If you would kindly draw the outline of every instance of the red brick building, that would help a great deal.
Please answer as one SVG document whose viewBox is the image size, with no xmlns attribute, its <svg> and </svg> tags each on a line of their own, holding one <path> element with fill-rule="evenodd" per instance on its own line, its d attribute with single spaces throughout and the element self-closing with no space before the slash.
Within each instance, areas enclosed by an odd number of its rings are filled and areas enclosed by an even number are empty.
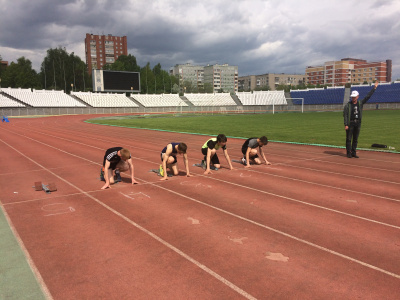
<svg viewBox="0 0 400 300">
<path fill-rule="evenodd" d="M 91 74 L 93 69 L 102 69 L 105 64 L 112 64 L 117 60 L 120 55 L 128 55 L 127 46 L 127 36 L 119 37 L 110 35 L 100 35 L 86 34 L 85 43 L 85 47 L 86 61 L 88 69 L 88 73 Z"/>
<path fill-rule="evenodd" d="M 306 68 L 306 80 L 307 84 L 318 85 L 316 84 L 335 86 L 342 86 L 347 83 L 354 84 L 361 84 L 365 82 L 372 83 L 377 80 L 381 82 L 391 82 L 392 72 L 392 61 L 388 60 L 381 62 L 367 62 L 366 60 L 350 58 L 344 58 L 340 61 L 328 61 L 322 66 L 314 67 L 310 66 Z"/>
</svg>

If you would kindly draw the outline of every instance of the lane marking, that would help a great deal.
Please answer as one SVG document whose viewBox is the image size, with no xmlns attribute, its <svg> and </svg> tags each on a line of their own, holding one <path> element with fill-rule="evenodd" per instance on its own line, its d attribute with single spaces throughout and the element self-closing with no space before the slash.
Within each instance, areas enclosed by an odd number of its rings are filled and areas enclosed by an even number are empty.
<svg viewBox="0 0 400 300">
<path fill-rule="evenodd" d="M 36 164 L 54 176 L 58 178 L 73 187 L 105 208 L 118 216 L 141 231 L 145 233 L 179 255 L 192 263 L 196 266 L 204 271 L 230 288 L 239 294 L 243 296 L 248 299 L 256 299 L 255 297 L 240 288 L 228 280 L 193 258 L 171 244 L 167 242 L 155 234 L 146 229 L 130 219 L 121 213 L 115 210 L 101 201 L 90 194 L 87 193 L 72 183 L 48 169 L 47 168 L 21 152 L 4 141 L 0 140 L 5 144 L 12 149 L 17 152 L 22 156 Z"/>
<path fill-rule="evenodd" d="M 44 280 L 35 264 L 19 234 L 18 233 L 9 216 L 0 201 L 0 208 L 2 211 L 9 225 L 11 230 L 19 245 L 21 249 L 24 254 L 27 261 L 31 269 L 33 274 L 34 274 L 43 293 L 48 300 L 53 300 L 53 298 Z"/>
<path fill-rule="evenodd" d="M 302 239 L 292 235 L 257 222 L 232 213 L 190 197 L 156 184 L 151 185 L 170 192 L 195 202 L 209 207 L 226 214 L 266 229 L 318 249 L 359 264 L 366 267 L 383 273 L 390 276 L 400 279 L 400 275 L 391 272 L 348 256 L 327 248 Z M 367 221 L 399 229 L 400 227 L 361 217 L 323 207 L 294 199 L 252 188 L 247 187 L 239 184 L 233 183 L 223 180 L 205 176 L 200 174 L 200 176 L 238 186 L 263 193 L 290 200 L 331 211 L 341 214 Z M 52 174 L 74 187 L 92 199 L 116 214 L 139 229 L 145 232 L 147 231 L 145 228 L 141 229 L 142 227 L 108 206 L 96 198 L 85 192 L 76 186 L 41 165 L 29 157 L 25 156 L 27 158 Z M 73 154 L 44 143 L 40 142 L 40 143 L 76 157 L 76 155 Z M 21 152 L 16 149 L 2 140 L 1 141 L 14 150 L 24 156 Z M 154 235 L 161 240 L 162 239 L 150 232 L 148 234 L 152 236 Z M 23 136 L 29 139 L 37 141 L 25 136 Z M 80 159 L 88 160 L 78 156 Z"/>
<path fill-rule="evenodd" d="M 69 206 L 70 207 L 65 207 L 65 203 L 53 203 L 51 204 L 43 205 L 41 209 L 46 212 L 52 212 L 44 215 L 45 216 L 51 216 L 75 212 L 75 210 L 73 207 Z"/>
<path fill-rule="evenodd" d="M 119 193 L 122 194 L 124 196 L 133 200 L 138 197 L 135 196 L 138 195 L 142 195 L 148 198 L 149 200 L 151 197 L 141 192 L 131 192 L 127 194 L 125 194 L 121 192 Z"/>
<path fill-rule="evenodd" d="M 400 202 L 400 200 L 382 196 L 373 194 L 365 193 L 360 191 L 356 191 L 328 185 L 311 182 L 295 178 L 279 175 L 268 173 L 261 172 L 250 169 L 246 171 L 261 173 L 259 174 L 264 174 L 270 176 L 278 177 L 287 179 L 306 183 L 310 184 L 329 188 L 344 191 L 351 193 L 357 193 L 355 194 L 365 195 L 392 201 Z M 42 133 L 38 132 L 43 135 L 50 136 L 70 142 L 72 142 L 89 147 L 97 149 L 103 151 L 104 149 L 90 145 L 68 139 L 63 138 Z M 57 148 L 50 145 L 39 142 L 45 145 L 66 153 L 73 156 L 80 157 L 73 154 L 69 153 Z M 147 162 L 154 163 L 154 162 L 149 160 L 137 157 L 134 157 L 135 159 Z M 26 138 L 36 141 L 36 140 L 21 134 L 15 133 Z M 277 163 L 273 165 L 285 165 L 285 163 Z M 148 151 L 158 152 L 159 151 L 145 149 Z M 342 173 L 333 173 L 336 175 L 342 175 Z M 99 139 L 90 138 L 96 140 L 101 140 Z M 290 164 L 286 166 L 292 167 Z M 206 178 L 211 178 L 210 176 Z M 365 179 L 370 179 L 369 177 Z M 15 132 L 9 131 L 13 133 Z M 141 148 L 139 149 L 143 149 L 145 148 Z M 309 159 L 312 160 L 314 159 Z"/>
<path fill-rule="evenodd" d="M 220 179 L 214 177 L 206 176 L 202 174 L 194 173 L 200 176 L 206 178 L 223 182 L 231 185 L 238 186 L 243 188 L 270 195 L 287 200 L 314 207 L 333 212 L 347 216 L 370 222 L 390 227 L 397 229 L 400 229 L 400 226 L 398 226 L 378 221 L 355 215 L 337 210 L 310 203 L 292 198 L 272 193 L 235 183 Z M 91 162 L 89 159 L 83 158 L 79 156 L 63 150 L 36 140 L 26 136 L 18 134 L 19 135 L 54 149 L 72 156 Z M 389 199 L 395 201 L 400 202 L 400 200 L 382 197 L 380 198 Z M 155 163 L 144 159 L 137 158 L 138 159 L 146 162 Z M 256 170 L 252 172 L 257 172 Z M 368 195 L 370 194 L 362 193 Z M 1 142 L 5 143 L 4 141 Z M 141 178 L 136 177 L 139 179 Z M 145 180 L 142 181 L 146 182 Z M 98 147 L 93 147 L 96 148 Z M 374 196 L 376 195 L 371 195 Z M 378 197 L 380 196 L 375 196 Z"/>
</svg>

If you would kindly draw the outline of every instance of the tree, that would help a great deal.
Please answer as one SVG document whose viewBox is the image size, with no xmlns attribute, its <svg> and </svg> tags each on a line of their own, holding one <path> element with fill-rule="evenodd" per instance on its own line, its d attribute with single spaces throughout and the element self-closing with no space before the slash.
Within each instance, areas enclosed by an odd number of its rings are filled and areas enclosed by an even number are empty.
<svg viewBox="0 0 400 300">
<path fill-rule="evenodd" d="M 210 83 L 204 83 L 204 93 L 213 93 L 213 85 Z"/>
<path fill-rule="evenodd" d="M 16 88 L 31 88 L 40 89 L 41 87 L 36 71 L 32 68 L 32 64 L 30 60 L 24 58 L 26 57 L 22 57 L 17 60 L 17 63 L 11 62 L 11 64 L 6 68 L 2 74 L 2 85 L 7 87 Z"/>
<path fill-rule="evenodd" d="M 137 61 L 134 55 L 128 54 L 130 55 L 123 55 L 119 56 L 117 60 L 112 64 L 108 64 L 104 65 L 103 69 L 110 70 L 118 71 L 135 72 L 140 72 L 140 66 L 137 65 Z"/>
<path fill-rule="evenodd" d="M 154 75 L 150 67 L 150 63 L 148 62 L 145 67 L 142 68 L 140 72 L 140 75 L 141 93 L 145 93 L 146 94 L 150 93 L 154 93 L 155 89 L 154 91 L 155 85 L 154 87 L 155 80 Z"/>
<path fill-rule="evenodd" d="M 0 65 L 0 78 L 1 80 L 1 75 L 3 71 L 3 65 Z M 0 63 L 2 60 L 2 58 L 0 54 Z"/>
<path fill-rule="evenodd" d="M 68 93 L 72 90 L 85 91 L 91 88 L 91 80 L 86 70 L 86 64 L 77 56 L 74 53 L 68 54 L 65 48 L 47 49 L 47 54 L 42 63 L 41 66 L 40 78 L 42 86 L 46 89 L 63 90 Z"/>
<path fill-rule="evenodd" d="M 263 86 L 257 87 L 253 90 L 258 91 L 269 91 L 270 89 L 271 88 L 267 85 Z"/>
</svg>

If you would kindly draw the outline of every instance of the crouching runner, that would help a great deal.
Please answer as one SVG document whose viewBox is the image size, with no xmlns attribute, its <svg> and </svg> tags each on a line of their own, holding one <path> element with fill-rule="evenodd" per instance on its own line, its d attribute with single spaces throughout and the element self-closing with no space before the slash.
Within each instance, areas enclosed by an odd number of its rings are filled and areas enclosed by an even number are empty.
<svg viewBox="0 0 400 300">
<path fill-rule="evenodd" d="M 262 149 L 262 147 L 268 144 L 268 140 L 267 137 L 263 136 L 259 138 L 250 138 L 246 140 L 242 146 L 242 151 L 243 155 L 242 162 L 246 168 L 250 167 L 250 164 L 255 164 L 259 165 L 262 163 L 258 155 L 257 146 L 259 149 L 259 153 L 265 162 L 266 166 L 272 164 L 266 159 Z"/>
<path fill-rule="evenodd" d="M 177 159 L 176 155 L 178 154 L 183 155 L 184 162 L 186 170 L 186 176 L 189 177 L 191 176 L 189 170 L 188 160 L 187 155 L 187 145 L 184 143 L 179 143 L 171 142 L 165 147 L 163 149 L 161 153 L 161 159 L 162 163 L 160 166 L 160 174 L 163 178 L 159 180 L 168 180 L 167 168 L 173 171 L 173 173 L 176 177 L 179 173 L 177 165 Z"/>
<path fill-rule="evenodd" d="M 121 147 L 115 147 L 107 150 L 104 156 L 102 170 L 101 168 L 100 180 L 105 181 L 105 183 L 101 189 L 106 189 L 111 187 L 110 185 L 121 181 L 121 177 L 120 172 L 125 172 L 129 170 L 131 176 L 132 184 L 136 184 L 138 183 L 134 178 L 134 168 L 129 150 Z"/>
</svg>

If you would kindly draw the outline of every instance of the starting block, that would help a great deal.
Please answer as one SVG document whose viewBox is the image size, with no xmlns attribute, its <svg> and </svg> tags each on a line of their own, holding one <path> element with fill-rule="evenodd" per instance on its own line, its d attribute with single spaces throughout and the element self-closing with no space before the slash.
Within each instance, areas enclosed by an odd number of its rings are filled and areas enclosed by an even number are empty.
<svg viewBox="0 0 400 300">
<path fill-rule="evenodd" d="M 35 191 L 44 191 L 48 194 L 50 194 L 52 192 L 57 191 L 57 187 L 56 187 L 55 183 L 50 183 L 47 185 L 41 183 L 43 182 L 35 182 L 33 188 L 35 188 Z"/>
<path fill-rule="evenodd" d="M 193 166 L 199 167 L 203 169 L 204 170 L 206 170 L 206 165 L 204 165 L 201 163 L 195 163 L 197 164 L 193 164 Z M 213 165 L 210 164 L 210 170 L 218 171 L 218 168 L 217 168 Z"/>
<path fill-rule="evenodd" d="M 159 169 L 153 169 L 149 170 L 149 172 L 153 172 L 157 174 L 158 176 L 162 176 L 161 175 L 159 171 Z M 174 175 L 170 174 L 167 174 L 167 177 L 171 177 Z"/>
<path fill-rule="evenodd" d="M 3 116 L 2 121 L 3 122 L 9 122 L 8 117 L 7 116 Z"/>
</svg>

